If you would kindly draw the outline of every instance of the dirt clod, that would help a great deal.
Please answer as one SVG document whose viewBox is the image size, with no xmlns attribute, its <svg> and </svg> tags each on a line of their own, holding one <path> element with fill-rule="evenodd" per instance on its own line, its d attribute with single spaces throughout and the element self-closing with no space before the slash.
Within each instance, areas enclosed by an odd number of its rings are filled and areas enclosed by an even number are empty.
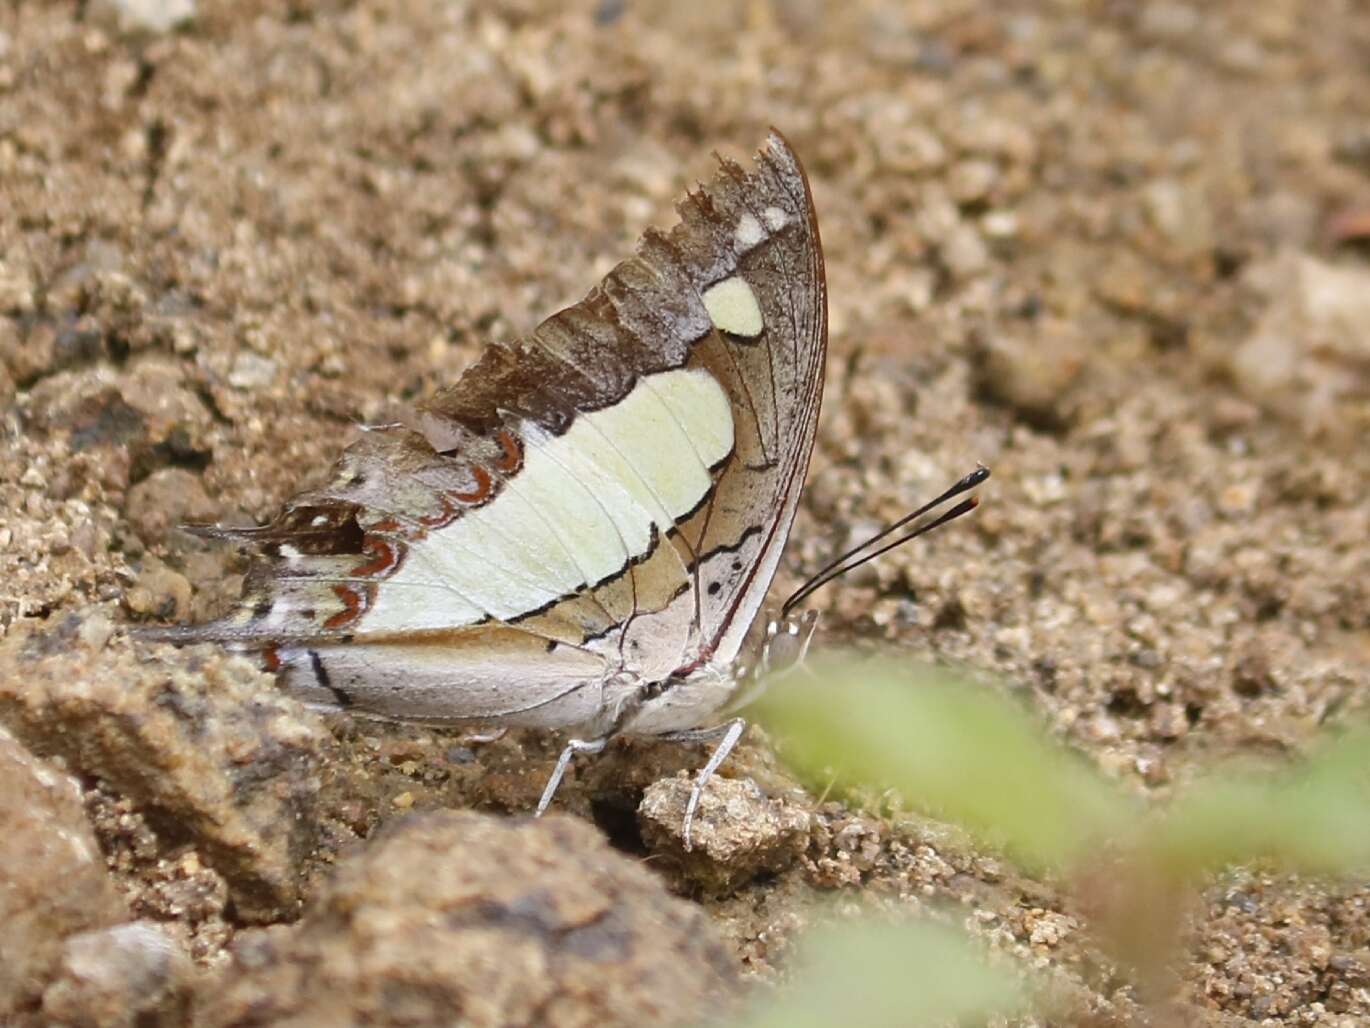
<svg viewBox="0 0 1370 1028">
<path fill-rule="evenodd" d="M 122 638 L 99 646 L 103 632 L 82 631 L 83 624 L 104 614 L 65 614 L 53 625 L 13 633 L 0 644 L 0 718 L 36 752 L 64 757 L 71 767 L 110 783 L 152 815 L 175 839 L 190 839 L 228 883 L 237 916 L 248 922 L 292 917 L 300 897 L 300 869 L 315 840 L 320 763 L 326 738 L 316 720 L 278 693 L 269 679 L 244 660 L 211 648 L 195 654 L 164 650 L 156 656 Z"/>
<path fill-rule="evenodd" d="M 647 788 L 638 810 L 638 822 L 647 849 L 678 871 L 690 888 L 712 897 L 725 896 L 760 874 L 780 872 L 794 863 L 807 846 L 810 814 L 779 799 L 767 799 L 753 781 L 713 776 L 705 785 L 692 826 L 690 851 L 684 849 L 683 829 L 685 808 L 692 790 L 692 777 L 684 774 L 660 780 Z"/>
<path fill-rule="evenodd" d="M 0 1019 L 5 1023 L 35 1009 L 45 986 L 63 959 L 63 940 L 70 934 L 111 925 L 128 916 L 111 882 L 82 807 L 80 789 L 75 779 L 36 757 L 0 727 L 0 893 Z"/>
<path fill-rule="evenodd" d="M 54 1024 L 108 1028 L 176 1028 L 187 1023 L 194 973 L 189 960 L 176 940 L 159 924 L 149 921 L 137 921 L 67 937 L 57 976 L 43 993 L 42 1012 Z"/>
<path fill-rule="evenodd" d="M 78 776 L 113 881 L 136 916 L 155 919 L 209 972 L 236 952 L 289 952 L 300 907 L 349 847 L 410 814 L 470 806 L 516 818 L 533 806 L 564 740 L 527 731 L 484 745 L 442 731 L 333 718 L 327 734 L 258 672 L 218 651 L 131 649 L 114 629 L 132 616 L 210 617 L 241 585 L 237 553 L 174 531 L 180 520 L 262 521 L 295 489 L 316 485 L 346 442 L 458 376 L 490 341 L 513 339 L 589 289 L 647 225 L 669 225 L 674 197 L 711 173 L 713 148 L 741 159 L 775 124 L 805 160 L 820 215 L 830 310 L 827 382 L 816 451 L 775 595 L 982 462 L 994 469 L 979 511 L 819 592 L 819 649 L 849 640 L 970 667 L 1004 682 L 1059 737 L 1135 792 L 1165 800 L 1213 758 L 1297 753 L 1370 709 L 1370 539 L 1366 206 L 1370 191 L 1370 7 L 1283 0 L 1127 3 L 760 0 L 741 5 L 387 0 L 356 4 L 151 0 L 0 4 L 0 636 L 0 718 Z M 1073 1005 L 1062 1023 L 1136 1024 L 1136 992 L 1080 930 L 1060 930 L 1064 891 L 971 852 L 877 793 L 866 812 L 822 803 L 799 862 L 699 903 L 745 973 L 773 979 L 814 910 L 830 903 L 949 904 L 991 946 L 1050 969 Z M 1175 964 L 1175 1018 L 1199 1026 L 1370 1024 L 1370 893 L 1362 882 L 1332 883 L 1232 869 L 1209 887 Z M 638 803 L 708 757 L 689 747 L 628 741 L 574 767 L 555 802 L 639 854 Z M 752 732 L 726 770 L 771 786 L 772 745 Z M 32 951 L 49 968 L 63 933 L 93 928 L 59 911 Z M 307 946 L 344 957 L 349 921 L 319 919 Z M 43 852 L 66 815 L 23 820 L 26 851 Z"/>
<path fill-rule="evenodd" d="M 248 942 L 222 984 L 203 1004 L 195 1023 L 203 1028 L 240 1024 L 248 1015 L 258 1026 L 311 1024 L 446 1025 L 456 1019 L 473 1026 L 683 1024 L 724 1012 L 734 979 L 727 953 L 700 910 L 670 895 L 646 869 L 611 850 L 595 830 L 585 823 L 557 816 L 519 823 L 474 814 L 438 813 L 409 817 L 344 863 L 295 931 L 258 934 Z"/>
</svg>

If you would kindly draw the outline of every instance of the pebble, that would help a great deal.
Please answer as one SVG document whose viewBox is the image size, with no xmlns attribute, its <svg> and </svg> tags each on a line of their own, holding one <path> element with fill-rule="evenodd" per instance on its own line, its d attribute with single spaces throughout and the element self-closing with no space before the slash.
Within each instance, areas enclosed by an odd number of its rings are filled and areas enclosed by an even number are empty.
<svg viewBox="0 0 1370 1028">
<path fill-rule="evenodd" d="M 644 865 L 611 849 L 597 829 L 583 822 L 559 816 L 516 822 L 474 813 L 439 812 L 409 816 L 343 861 L 294 931 L 258 933 L 236 948 L 234 964 L 199 1010 L 198 1028 L 226 1028 L 231 1025 L 363 1024 L 385 1026 L 461 1024 L 477 1027 L 515 1024 L 628 1026 L 694 1024 L 725 1015 L 735 985 L 730 959 L 701 908 L 673 897 Z"/>
<path fill-rule="evenodd" d="M 1077 333 L 1066 323 L 1051 319 L 1042 319 L 1034 323 L 1027 335 L 1004 334 L 991 339 L 983 349 L 977 373 L 980 388 L 991 398 L 1013 410 L 1030 423 L 1062 426 L 1070 421 L 1074 412 L 1073 392 L 1086 366 L 1087 354 Z"/>
<path fill-rule="evenodd" d="M 34 283 L 28 271 L 11 263 L 7 260 L 0 259 L 0 310 L 24 313 L 31 311 L 34 304 Z"/>
<path fill-rule="evenodd" d="M 249 661 L 213 648 L 155 651 L 122 637 L 99 643 L 104 629 L 86 628 L 86 621 L 108 619 L 98 608 L 21 627 L 0 640 L 0 716 L 34 752 L 64 757 L 74 770 L 104 780 L 139 807 L 172 824 L 197 847 L 203 860 L 226 880 L 236 917 L 250 923 L 295 916 L 300 898 L 300 863 L 312 849 L 317 830 L 319 767 L 329 737 L 315 717 L 277 691 L 271 679 Z"/>
<path fill-rule="evenodd" d="M 114 924 L 128 916 L 107 875 L 104 862 L 84 812 L 78 781 L 41 760 L 0 726 L 0 884 L 0 1023 L 34 1006 L 62 961 L 63 940 L 73 933 Z"/>
<path fill-rule="evenodd" d="M 1185 4 L 1161 2 L 1143 5 L 1138 12 L 1138 30 L 1144 35 L 1159 40 L 1176 43 L 1187 43 L 1201 27 L 1200 13 L 1193 7 Z"/>
<path fill-rule="evenodd" d="M 1250 269 L 1245 280 L 1265 301 L 1264 310 L 1246 339 L 1231 351 L 1227 364 L 1233 379 L 1246 395 L 1303 423 L 1310 430 L 1336 430 L 1359 423 L 1355 412 L 1364 399 L 1364 377 L 1353 369 L 1370 358 L 1370 270 L 1353 265 L 1341 266 L 1303 253 L 1286 253 Z"/>
<path fill-rule="evenodd" d="M 968 223 L 960 223 L 950 231 L 938 252 L 942 263 L 956 278 L 970 278 L 983 272 L 989 266 L 990 256 L 988 246 L 974 226 Z"/>
<path fill-rule="evenodd" d="M 968 159 L 957 162 L 949 171 L 947 178 L 947 187 L 951 196 L 958 204 L 966 205 L 986 201 L 1001 175 L 997 166 L 993 161 L 977 159 Z"/>
<path fill-rule="evenodd" d="M 947 159 L 947 149 L 941 139 L 922 125 L 897 125 L 882 129 L 875 133 L 875 144 L 881 164 L 888 170 L 906 174 L 924 172 L 941 167 Z"/>
<path fill-rule="evenodd" d="M 196 14 L 196 0 L 95 0 L 89 6 L 87 16 L 97 23 L 102 23 L 125 32 L 144 32 L 154 34 L 163 34 L 193 19 Z"/>
<path fill-rule="evenodd" d="M 1173 252 L 1182 259 L 1195 258 L 1211 252 L 1214 247 L 1214 229 L 1212 216 L 1208 205 L 1196 188 L 1173 179 L 1163 178 L 1147 183 L 1142 192 L 1143 204 L 1149 221 L 1165 238 Z"/>
<path fill-rule="evenodd" d="M 53 1024 L 99 1026 L 103 1028 L 178 1028 L 189 1021 L 192 986 L 196 976 L 188 956 L 162 925 L 146 919 L 70 936 L 64 942 L 57 976 L 43 993 L 42 1012 Z"/>
<path fill-rule="evenodd" d="M 175 621 L 184 618 L 190 607 L 192 594 L 190 583 L 182 574 L 168 567 L 155 557 L 148 555 L 144 557 L 144 565 L 135 582 L 125 593 L 124 600 L 129 611 L 142 617 L 163 621 Z"/>
<path fill-rule="evenodd" d="M 692 826 L 690 852 L 684 850 L 684 813 L 694 780 L 685 774 L 660 780 L 647 788 L 638 809 L 638 822 L 644 841 L 653 854 L 678 868 L 684 878 L 706 895 L 717 896 L 727 895 L 760 874 L 778 872 L 793 864 L 809 843 L 810 814 L 777 798 L 766 798 L 752 781 L 713 776 L 705 786 Z"/>
<path fill-rule="evenodd" d="M 162 540 L 171 529 L 187 524 L 213 522 L 219 507 L 207 496 L 200 476 L 184 468 L 170 467 L 159 469 L 129 489 L 124 507 L 124 515 L 145 543 L 151 544 Z"/>
<path fill-rule="evenodd" d="M 243 351 L 236 355 L 227 379 L 230 386 L 242 390 L 252 390 L 264 388 L 272 383 L 276 376 L 278 368 L 276 361 L 258 355 L 249 351 Z"/>
<path fill-rule="evenodd" d="M 992 239 L 1010 239 L 1016 237 L 1020 231 L 1019 219 L 1016 213 L 1010 210 L 994 210 L 985 213 L 980 222 L 981 231 L 988 237 Z"/>
</svg>

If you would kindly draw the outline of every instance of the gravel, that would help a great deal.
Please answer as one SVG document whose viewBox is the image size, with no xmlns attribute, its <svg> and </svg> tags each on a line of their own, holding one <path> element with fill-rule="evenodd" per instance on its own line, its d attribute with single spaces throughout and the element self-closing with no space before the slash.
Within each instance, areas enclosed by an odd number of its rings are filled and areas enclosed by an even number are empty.
<svg viewBox="0 0 1370 1028">
<path fill-rule="evenodd" d="M 555 757 L 558 741 L 525 733 L 482 744 L 451 733 L 316 717 L 277 695 L 268 676 L 219 652 L 155 650 L 117 634 L 124 620 L 219 610 L 241 585 L 240 558 L 175 530 L 182 520 L 252 521 L 322 473 L 358 423 L 376 423 L 458 374 L 490 339 L 512 337 L 584 291 L 721 151 L 742 157 L 776 124 L 806 160 L 822 221 L 832 313 L 827 399 L 809 485 L 780 585 L 791 584 L 858 531 L 897 515 L 984 460 L 995 471 L 977 515 L 819 594 L 822 645 L 854 640 L 972 666 L 1006 683 L 1056 734 L 1136 792 L 1163 800 L 1203 762 L 1223 755 L 1293 756 L 1323 730 L 1363 714 L 1370 691 L 1370 418 L 1365 251 L 1355 226 L 1366 197 L 1370 11 L 1338 2 L 1312 18 L 1296 0 L 1191 4 L 817 4 L 796 0 L 748 5 L 422 3 L 275 6 L 205 3 L 28 4 L 0 13 L 0 626 L 6 635 L 0 716 L 35 761 L 78 774 L 60 802 L 34 799 L 24 846 L 91 831 L 117 891 L 34 935 L 20 1002 L 108 1010 L 71 990 L 78 955 L 62 939 L 136 918 L 156 920 L 198 969 L 196 997 L 290 994 L 247 955 L 341 952 L 338 922 L 302 911 L 334 887 L 338 861 L 423 860 L 374 833 L 447 806 L 526 813 Z M 729 883 L 694 905 L 725 936 L 734 971 L 775 978 L 794 938 L 830 897 L 920 909 L 948 903 L 989 944 L 1050 969 L 1070 1019 L 1123 1024 L 1138 1014 L 1132 989 L 1095 949 L 1062 894 L 877 801 L 874 814 L 798 799 L 764 738 L 750 735 L 723 771 L 809 817 L 808 843 L 787 868 Z M 1368 1021 L 1366 887 L 1235 871 L 1209 886 L 1181 957 L 1178 1004 L 1195 1024 L 1353 1025 Z M 633 855 L 651 853 L 635 811 L 702 758 L 691 749 L 632 743 L 576 768 L 557 800 Z M 704 894 L 680 865 L 660 857 L 661 891 Z M 139 1018 L 174 1017 L 184 993 L 173 982 Z M 83 858 L 71 886 L 105 896 L 98 860 Z M 577 836 L 575 860 L 613 856 Z M 559 991 L 579 1018 L 601 1008 Z"/>
</svg>

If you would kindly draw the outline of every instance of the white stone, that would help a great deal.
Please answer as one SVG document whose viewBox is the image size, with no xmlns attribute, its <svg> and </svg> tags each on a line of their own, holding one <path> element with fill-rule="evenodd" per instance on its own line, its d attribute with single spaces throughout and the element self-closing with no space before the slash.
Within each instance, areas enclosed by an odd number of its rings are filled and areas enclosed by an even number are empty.
<svg viewBox="0 0 1370 1028">
<path fill-rule="evenodd" d="M 193 18 L 196 13 L 195 0 L 99 0 L 90 6 L 94 20 L 110 23 L 125 31 L 141 31 L 159 34 L 164 33 Z"/>
</svg>

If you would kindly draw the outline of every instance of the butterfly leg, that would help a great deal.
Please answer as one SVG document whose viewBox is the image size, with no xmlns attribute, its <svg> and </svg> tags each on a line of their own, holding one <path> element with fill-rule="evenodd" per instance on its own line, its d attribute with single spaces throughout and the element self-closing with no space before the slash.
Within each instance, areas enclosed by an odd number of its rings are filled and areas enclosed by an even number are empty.
<svg viewBox="0 0 1370 1028">
<path fill-rule="evenodd" d="M 572 760 L 577 753 L 587 753 L 596 754 L 602 751 L 613 736 L 608 735 L 592 740 L 571 739 L 561 753 L 555 768 L 543 791 L 534 816 L 540 817 L 549 806 Z"/>
<path fill-rule="evenodd" d="M 503 738 L 509 730 L 508 728 L 500 728 L 485 732 L 477 732 L 468 734 L 461 737 L 460 742 L 469 745 L 477 745 L 493 743 Z"/>
<path fill-rule="evenodd" d="M 706 783 L 731 752 L 745 731 L 747 723 L 743 718 L 736 718 L 716 726 L 685 730 L 663 734 L 657 738 L 670 741 L 692 743 L 717 741 L 718 744 L 708 760 L 696 775 L 684 815 L 683 844 L 686 853 L 692 849 L 691 832 L 693 820 Z"/>
</svg>

